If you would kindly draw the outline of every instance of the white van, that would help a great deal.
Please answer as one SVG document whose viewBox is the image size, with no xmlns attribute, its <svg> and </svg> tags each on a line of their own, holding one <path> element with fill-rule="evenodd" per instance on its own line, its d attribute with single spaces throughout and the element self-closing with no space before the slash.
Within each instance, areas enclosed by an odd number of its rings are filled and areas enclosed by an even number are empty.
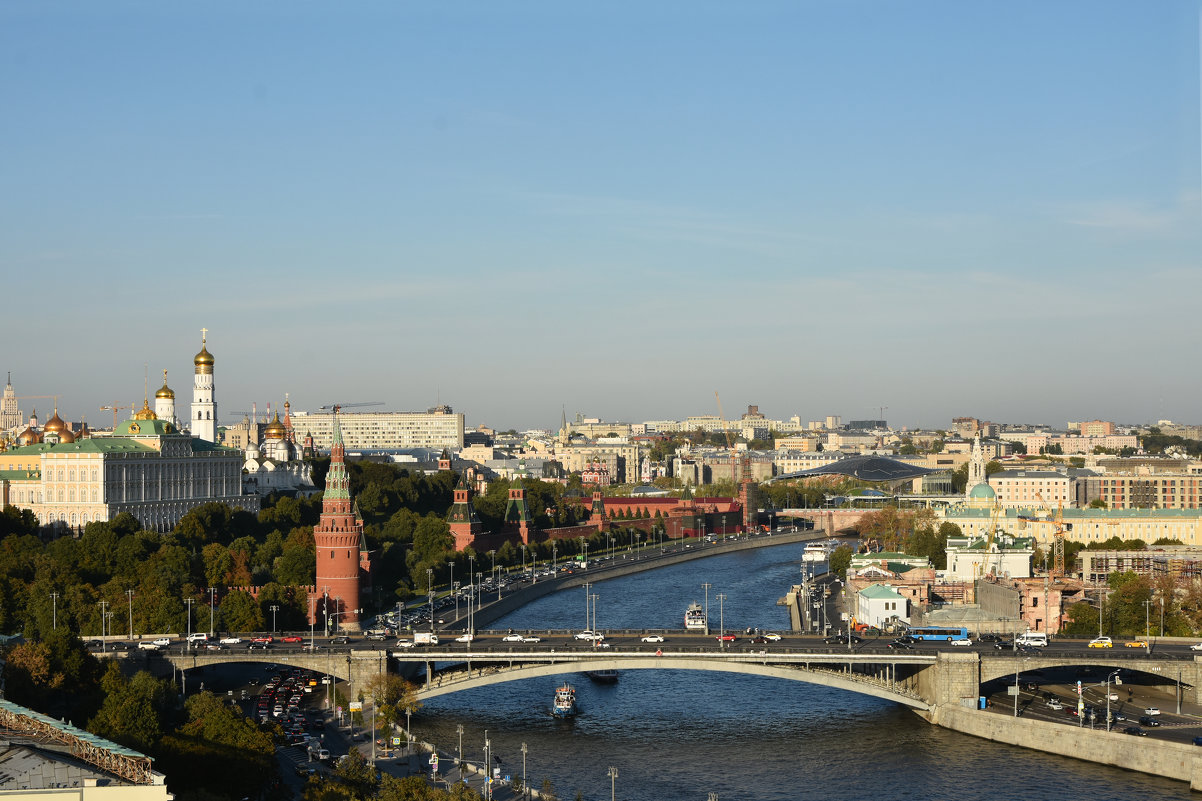
<svg viewBox="0 0 1202 801">
<path fill-rule="evenodd" d="M 199 633 L 193 633 L 187 636 L 187 641 L 191 643 L 198 642 L 208 642 L 208 634 L 203 632 Z"/>
<path fill-rule="evenodd" d="M 1048 644 L 1048 638 L 1046 632 L 1031 632 L 1029 631 L 1016 637 L 1016 644 L 1019 645 L 1037 647 L 1046 647 Z"/>
</svg>

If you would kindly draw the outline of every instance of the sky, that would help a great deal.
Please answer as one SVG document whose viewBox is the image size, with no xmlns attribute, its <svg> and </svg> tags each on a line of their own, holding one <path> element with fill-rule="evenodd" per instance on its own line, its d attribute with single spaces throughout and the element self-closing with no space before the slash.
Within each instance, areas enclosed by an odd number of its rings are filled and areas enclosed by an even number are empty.
<svg viewBox="0 0 1202 801">
<path fill-rule="evenodd" d="M 0 371 L 10 371 L 17 395 L 56 395 L 64 418 L 111 425 L 101 405 L 141 404 L 147 370 L 152 395 L 166 369 L 180 409 L 191 401 L 192 361 L 206 327 L 221 420 L 289 398 L 295 410 L 364 401 L 403 411 L 450 403 L 472 426 L 557 428 L 561 412 L 634 422 L 717 413 L 716 391 L 728 418 L 755 404 L 772 419 L 886 418 L 895 426 L 947 428 L 954 416 L 1061 426 L 1072 420 L 1201 422 L 1202 155 L 1198 0 L 1017 2 L 806 0 L 747 2 L 221 2 L 0 0 L 0 296 L 4 296 Z M 45 411 L 54 401 L 29 399 L 21 409 Z"/>
</svg>

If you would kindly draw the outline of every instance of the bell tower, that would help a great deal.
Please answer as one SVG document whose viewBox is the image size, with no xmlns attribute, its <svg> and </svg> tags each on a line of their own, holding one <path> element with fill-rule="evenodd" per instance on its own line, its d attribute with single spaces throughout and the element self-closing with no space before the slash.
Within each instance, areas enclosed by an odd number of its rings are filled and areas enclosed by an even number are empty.
<svg viewBox="0 0 1202 801">
<path fill-rule="evenodd" d="M 216 443 L 217 410 L 215 400 L 213 375 L 214 361 L 213 357 L 207 350 L 207 328 L 202 328 L 202 349 L 194 358 L 195 373 L 189 426 L 192 436 L 212 443 Z"/>
</svg>

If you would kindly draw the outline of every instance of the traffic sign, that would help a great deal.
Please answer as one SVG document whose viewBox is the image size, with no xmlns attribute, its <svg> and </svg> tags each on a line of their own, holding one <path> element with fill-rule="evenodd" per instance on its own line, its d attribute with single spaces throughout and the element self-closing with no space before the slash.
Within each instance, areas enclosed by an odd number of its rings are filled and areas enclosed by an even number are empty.
<svg viewBox="0 0 1202 801">
<path fill-rule="evenodd" d="M 1082 695 L 1082 683 L 1079 679 L 1076 683 L 1076 689 L 1078 696 Z"/>
</svg>

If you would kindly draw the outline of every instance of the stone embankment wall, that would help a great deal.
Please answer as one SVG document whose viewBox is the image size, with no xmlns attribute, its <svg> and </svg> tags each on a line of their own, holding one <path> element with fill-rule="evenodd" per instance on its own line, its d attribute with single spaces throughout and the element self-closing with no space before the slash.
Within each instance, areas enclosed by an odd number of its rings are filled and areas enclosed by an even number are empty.
<svg viewBox="0 0 1202 801">
<path fill-rule="evenodd" d="M 1147 738 L 1135 738 L 1116 730 L 1109 732 L 1048 722 L 1011 717 L 991 712 L 947 704 L 934 711 L 932 722 L 949 729 L 990 740 L 1184 781 L 1189 783 L 1192 790 L 1202 791 L 1202 747 Z"/>
</svg>

